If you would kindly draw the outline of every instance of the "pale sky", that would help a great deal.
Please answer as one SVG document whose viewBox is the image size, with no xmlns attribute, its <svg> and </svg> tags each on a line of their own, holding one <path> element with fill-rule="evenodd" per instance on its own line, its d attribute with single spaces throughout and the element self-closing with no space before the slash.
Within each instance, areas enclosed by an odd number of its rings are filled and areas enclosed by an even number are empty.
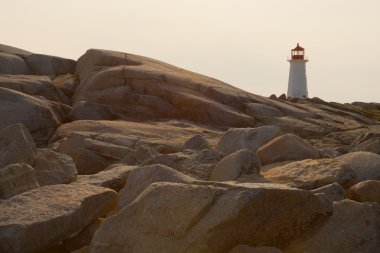
<svg viewBox="0 0 380 253">
<path fill-rule="evenodd" d="M 298 42 L 305 48 L 308 58 L 307 69 L 309 97 L 316 96 L 328 101 L 347 102 L 359 101 L 370 102 L 380 102 L 380 0 L 198 0 L 110 0 L 106 1 L 94 0 L 0 0 L 1 13 L 0 18 L 1 37 L 0 43 L 17 47 L 37 53 L 50 54 L 75 59 L 81 56 L 88 48 L 98 48 L 114 50 L 143 55 L 170 63 L 180 67 L 213 77 L 253 93 L 265 96 L 286 93 L 288 80 L 289 64 L 286 60 L 290 53 L 290 49 Z"/>
</svg>

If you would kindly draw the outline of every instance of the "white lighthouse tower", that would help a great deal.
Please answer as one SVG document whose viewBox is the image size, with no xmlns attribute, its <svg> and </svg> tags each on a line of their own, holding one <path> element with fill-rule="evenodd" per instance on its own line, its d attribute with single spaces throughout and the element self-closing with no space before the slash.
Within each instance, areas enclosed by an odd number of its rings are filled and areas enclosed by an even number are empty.
<svg viewBox="0 0 380 253">
<path fill-rule="evenodd" d="M 291 59 L 287 60 L 290 62 L 290 68 L 288 86 L 287 97 L 301 98 L 308 98 L 307 82 L 306 73 L 306 64 L 309 60 L 305 59 L 304 49 L 297 42 L 297 46 L 291 50 Z"/>
</svg>

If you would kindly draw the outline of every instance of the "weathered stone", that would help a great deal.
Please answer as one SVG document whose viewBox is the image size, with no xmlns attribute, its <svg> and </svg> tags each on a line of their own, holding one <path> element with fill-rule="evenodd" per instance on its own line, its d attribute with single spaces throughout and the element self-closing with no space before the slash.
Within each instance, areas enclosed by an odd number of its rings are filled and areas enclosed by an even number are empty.
<svg viewBox="0 0 380 253">
<path fill-rule="evenodd" d="M 345 199 L 347 199 L 347 195 L 344 189 L 340 184 L 335 182 L 335 183 L 330 184 L 313 190 L 311 192 L 315 194 L 318 193 L 323 193 L 328 198 L 332 201 L 339 201 Z"/>
<path fill-rule="evenodd" d="M 1 130 L 0 135 L 0 168 L 10 164 L 21 163 L 25 163 L 33 166 L 37 153 L 36 147 L 28 129 L 24 125 L 20 124 L 12 124 Z"/>
<path fill-rule="evenodd" d="M 26 56 L 25 61 L 29 68 L 32 73 L 36 75 L 46 75 L 55 76 L 63 74 L 72 73 L 74 72 L 76 62 L 74 60 L 61 58 L 61 57 L 52 56 L 37 54 L 33 54 Z"/>
<path fill-rule="evenodd" d="M 140 146 L 135 150 L 134 155 L 134 159 L 137 163 L 141 163 L 148 160 L 152 159 L 160 155 L 156 150 L 148 146 L 149 147 L 144 146 Z"/>
<path fill-rule="evenodd" d="M 0 74 L 9 74 L 13 75 L 26 74 L 30 73 L 28 67 L 22 58 L 16 55 L 4 52 L 0 52 Z"/>
<path fill-rule="evenodd" d="M 139 167 L 134 169 L 129 173 L 125 188 L 121 190 L 119 200 L 118 208 L 121 209 L 126 206 L 133 202 L 134 199 L 141 193 L 151 184 L 155 182 L 165 182 L 188 183 L 193 182 L 196 180 L 187 176 L 182 173 L 165 166 L 158 164 L 155 165 Z"/>
<path fill-rule="evenodd" d="M 285 184 L 293 187 L 311 190 L 317 188 L 336 182 L 337 182 L 346 188 L 350 187 L 356 180 L 356 174 L 347 163 L 337 159 L 320 159 L 316 160 L 308 159 L 307 160 L 299 161 L 290 163 L 270 169 L 262 173 L 267 180 L 276 183 Z"/>
<path fill-rule="evenodd" d="M 359 151 L 358 152 L 354 152 L 343 155 L 337 158 L 347 163 L 351 168 L 357 175 L 357 182 L 368 180 L 380 180 L 380 155 L 369 152 Z"/>
<path fill-rule="evenodd" d="M 282 251 L 276 248 L 272 247 L 252 247 L 248 245 L 239 245 L 235 247 L 228 253 L 282 253 Z"/>
<path fill-rule="evenodd" d="M 225 157 L 220 161 L 216 165 L 211 174 L 209 180 L 214 181 L 232 181 L 236 179 L 244 174 L 250 175 L 251 174 L 260 174 L 260 161 L 256 154 L 249 150 L 245 149 L 235 152 Z"/>
<path fill-rule="evenodd" d="M 234 152 L 240 149 L 249 149 L 254 152 L 263 145 L 272 139 L 278 136 L 282 133 L 278 127 L 272 126 L 263 126 L 265 127 L 251 128 L 239 128 L 229 129 L 221 138 L 217 145 L 216 149 L 224 154 L 229 154 Z"/>
<path fill-rule="evenodd" d="M 256 117 L 258 116 L 265 117 L 277 117 L 284 116 L 284 115 L 281 111 L 274 107 L 269 105 L 258 103 L 247 103 L 246 106 L 246 111 L 245 109 L 246 114 Z"/>
<path fill-rule="evenodd" d="M 37 155 L 34 166 L 35 171 L 37 180 L 40 186 L 50 185 L 57 184 L 65 184 L 74 181 L 78 173 L 76 169 L 75 164 L 73 160 L 70 156 L 61 153 L 55 152 L 49 149 L 38 149 Z"/>
<path fill-rule="evenodd" d="M 331 217 L 323 224 L 318 226 L 313 230 L 302 238 L 292 242 L 291 246 L 284 250 L 284 252 L 295 253 L 302 253 L 306 252 L 310 253 L 331 252 L 347 253 L 360 252 L 364 252 L 368 253 L 377 252 L 380 247 L 380 208 L 378 204 L 370 203 L 359 203 L 348 200 L 343 200 L 338 202 L 334 202 L 333 213 Z"/>
<path fill-rule="evenodd" d="M 74 121 L 77 120 L 111 120 L 116 118 L 116 115 L 113 115 L 111 111 L 109 106 L 87 101 L 81 101 L 77 103 L 76 103 L 71 112 L 69 116 L 70 119 Z"/>
<path fill-rule="evenodd" d="M 353 146 L 352 150 L 353 152 L 358 151 L 365 151 L 380 154 L 380 133 L 378 132 L 368 132 L 358 136 L 351 145 L 352 146 Z"/>
<path fill-rule="evenodd" d="M 314 159 L 319 157 L 319 152 L 311 144 L 299 137 L 295 135 L 291 134 L 285 134 L 277 137 L 261 147 L 257 150 L 257 154 L 259 157 L 263 165 L 278 162 L 293 160 Z"/>
<path fill-rule="evenodd" d="M 0 88 L 0 129 L 2 129 L 10 124 L 21 123 L 27 127 L 31 133 L 37 145 L 41 144 L 45 144 L 56 129 L 59 124 L 61 124 L 66 115 L 68 108 L 60 104 L 50 102 L 44 99 L 40 99 L 17 91 L 4 88 Z"/>
<path fill-rule="evenodd" d="M 331 212 L 331 203 L 327 203 L 318 196 L 314 196 L 310 192 L 267 184 L 253 184 L 245 187 L 219 183 L 203 183 L 199 185 L 168 183 L 153 183 L 129 205 L 104 221 L 96 233 L 90 245 L 92 253 L 105 252 L 109 253 L 160 252 L 196 253 L 205 252 L 227 252 L 238 244 L 245 243 L 255 245 L 270 245 L 281 247 L 299 235 L 305 230 Z"/>
<path fill-rule="evenodd" d="M 71 237 L 86 226 L 93 220 L 106 214 L 113 209 L 116 204 L 117 194 L 113 191 L 106 188 L 89 185 L 52 185 L 34 189 L 4 201 L 0 203 L 0 245 L 0 252 L 15 253 L 25 253 L 40 252 L 45 249 L 47 249 L 61 241 Z"/>
<path fill-rule="evenodd" d="M 207 141 L 203 136 L 199 135 L 196 135 L 192 137 L 185 142 L 183 148 L 185 149 L 200 150 L 205 149 L 209 149 L 210 147 Z"/>
<path fill-rule="evenodd" d="M 52 80 L 53 85 L 59 89 L 62 92 L 69 98 L 71 98 L 73 95 L 79 83 L 75 75 L 69 74 L 65 74 L 63 75 L 59 75 Z"/>
<path fill-rule="evenodd" d="M 380 204 L 380 181 L 376 180 L 366 180 L 368 181 L 363 181 L 351 187 L 348 191 L 349 198 L 356 201 L 361 202 L 376 202 Z"/>
<path fill-rule="evenodd" d="M 38 187 L 39 186 L 36 179 L 35 173 L 33 168 L 23 162 L 22 164 L 11 164 L 0 169 L 0 199 L 7 199 L 24 192 Z"/>
</svg>

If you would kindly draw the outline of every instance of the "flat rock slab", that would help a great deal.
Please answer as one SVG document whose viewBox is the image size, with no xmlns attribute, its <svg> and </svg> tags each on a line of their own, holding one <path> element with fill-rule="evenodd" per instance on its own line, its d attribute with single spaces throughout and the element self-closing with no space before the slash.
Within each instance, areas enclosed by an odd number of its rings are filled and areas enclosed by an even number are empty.
<svg viewBox="0 0 380 253">
<path fill-rule="evenodd" d="M 0 252 L 15 253 L 26 253 L 39 252 L 52 246 L 63 240 L 71 237 L 95 219 L 106 214 L 115 207 L 117 195 L 114 191 L 106 188 L 89 185 L 53 185 L 35 189 L 16 196 L 0 203 Z"/>
</svg>

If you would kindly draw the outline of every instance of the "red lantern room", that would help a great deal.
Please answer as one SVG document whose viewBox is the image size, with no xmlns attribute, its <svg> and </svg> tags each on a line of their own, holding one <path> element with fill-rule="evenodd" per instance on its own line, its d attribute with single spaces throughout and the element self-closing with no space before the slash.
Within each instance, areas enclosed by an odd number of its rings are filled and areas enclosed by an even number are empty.
<svg viewBox="0 0 380 253">
<path fill-rule="evenodd" d="M 296 59 L 303 60 L 304 60 L 304 47 L 303 49 L 300 45 L 299 47 L 299 43 L 297 43 L 297 46 L 293 49 L 291 51 L 291 59 L 294 60 L 298 60 Z"/>
</svg>

